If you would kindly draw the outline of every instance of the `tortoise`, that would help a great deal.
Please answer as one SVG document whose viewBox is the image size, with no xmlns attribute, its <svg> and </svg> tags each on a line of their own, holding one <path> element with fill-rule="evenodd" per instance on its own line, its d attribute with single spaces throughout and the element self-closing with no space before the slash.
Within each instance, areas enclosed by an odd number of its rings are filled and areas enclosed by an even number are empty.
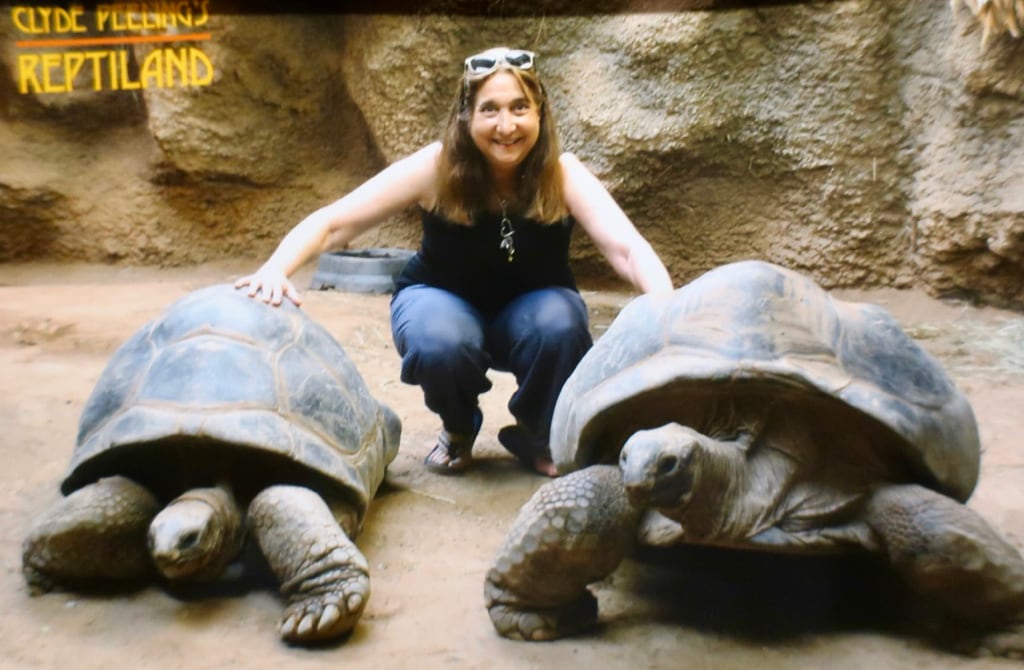
<svg viewBox="0 0 1024 670">
<path fill-rule="evenodd" d="M 918 601 L 968 623 L 978 633 L 960 641 L 972 650 L 1012 656 L 1024 650 L 1024 563 L 1019 552 L 965 504 L 979 475 L 980 440 L 972 407 L 937 361 L 912 340 L 882 306 L 836 300 L 807 277 L 773 264 L 751 259 L 721 266 L 665 296 L 639 296 L 627 304 L 566 382 L 556 404 L 551 431 L 551 451 L 561 476 L 539 488 L 521 510 L 485 577 L 485 603 L 496 632 L 511 639 L 546 640 L 582 632 L 597 621 L 597 601 L 587 586 L 612 574 L 630 551 L 652 547 L 707 547 L 786 552 L 798 555 L 856 552 L 877 557 Z"/>
<path fill-rule="evenodd" d="M 124 342 L 109 360 L 83 410 L 70 466 L 59 488 L 63 496 L 33 524 L 23 544 L 23 573 L 31 593 L 158 580 L 168 586 L 208 583 L 245 568 L 243 548 L 262 553 L 278 582 L 287 605 L 278 630 L 285 643 L 306 644 L 340 637 L 355 627 L 370 594 L 368 563 L 352 541 L 401 441 L 401 421 L 389 407 L 375 400 L 342 346 L 321 326 L 290 302 L 274 308 L 223 283 L 202 288 L 183 296 Z"/>
</svg>

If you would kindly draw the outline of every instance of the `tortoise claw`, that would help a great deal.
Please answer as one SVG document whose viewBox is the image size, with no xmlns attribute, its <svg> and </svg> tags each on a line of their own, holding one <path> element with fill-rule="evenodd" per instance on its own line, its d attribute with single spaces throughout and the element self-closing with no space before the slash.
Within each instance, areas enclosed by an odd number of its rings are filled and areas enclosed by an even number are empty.
<svg viewBox="0 0 1024 670">
<path fill-rule="evenodd" d="M 590 591 L 585 591 L 578 599 L 567 605 L 561 607 L 541 609 L 520 608 L 505 604 L 492 604 L 488 609 L 488 613 L 497 632 L 504 637 L 515 640 L 530 641 L 547 641 L 563 638 L 587 630 L 597 623 L 598 608 L 597 601 Z"/>
<path fill-rule="evenodd" d="M 355 589 L 355 593 L 336 592 L 318 595 L 298 600 L 288 607 L 283 615 L 279 629 L 281 637 L 286 642 L 299 644 L 322 641 L 342 636 L 352 630 L 360 618 L 367 599 L 362 592 L 368 591 L 369 579 L 364 577 L 363 583 L 346 583 L 345 587 Z"/>
</svg>

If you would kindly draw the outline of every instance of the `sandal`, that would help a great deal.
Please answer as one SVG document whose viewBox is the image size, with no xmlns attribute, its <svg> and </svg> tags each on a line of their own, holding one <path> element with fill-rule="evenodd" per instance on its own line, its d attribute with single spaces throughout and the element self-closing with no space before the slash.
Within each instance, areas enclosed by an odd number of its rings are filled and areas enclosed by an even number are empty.
<svg viewBox="0 0 1024 670">
<path fill-rule="evenodd" d="M 464 471 L 472 462 L 472 449 L 476 438 L 482 424 L 482 414 L 478 407 L 474 412 L 474 431 L 468 435 L 450 433 L 443 426 L 438 436 L 438 441 L 425 458 L 424 464 L 427 469 L 440 474 L 452 474 Z"/>
<path fill-rule="evenodd" d="M 498 433 L 498 440 L 506 450 L 510 452 L 523 466 L 532 471 L 550 477 L 557 477 L 557 472 L 550 454 L 547 444 L 532 437 L 524 426 L 518 424 L 503 427 Z"/>
</svg>

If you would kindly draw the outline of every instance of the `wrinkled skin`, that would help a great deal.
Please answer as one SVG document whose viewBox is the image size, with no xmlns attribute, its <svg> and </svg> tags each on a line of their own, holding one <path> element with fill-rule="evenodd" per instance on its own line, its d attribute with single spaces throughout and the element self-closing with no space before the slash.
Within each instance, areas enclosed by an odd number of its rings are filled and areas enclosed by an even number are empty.
<svg viewBox="0 0 1024 670">
<path fill-rule="evenodd" d="M 92 581 L 140 581 L 154 577 L 157 572 L 169 580 L 214 580 L 237 555 L 243 541 L 242 514 L 224 489 L 193 489 L 161 509 L 154 495 L 133 481 L 120 476 L 102 479 L 63 498 L 34 524 L 23 544 L 23 572 L 33 594 Z M 278 485 L 262 490 L 249 505 L 245 521 L 280 583 L 280 589 L 288 604 L 280 624 L 280 636 L 289 643 L 308 644 L 336 638 L 349 632 L 357 622 L 370 595 L 368 564 L 337 519 L 354 531 L 356 511 L 339 502 L 332 510 L 318 494 L 304 487 Z"/>
<path fill-rule="evenodd" d="M 369 568 L 366 560 L 336 519 L 335 514 L 346 514 L 347 510 L 330 509 L 319 495 L 306 488 L 294 486 L 273 486 L 260 493 L 249 506 L 249 519 L 256 539 L 279 581 L 281 593 L 289 603 L 282 617 L 280 628 L 281 637 L 288 642 L 307 643 L 335 638 L 348 632 L 355 626 L 370 596 Z"/>
<path fill-rule="evenodd" d="M 244 535 L 242 514 L 229 490 L 220 487 L 190 490 L 170 503 L 154 517 L 148 528 L 148 547 L 158 572 L 168 580 L 182 579 L 205 580 L 217 578 L 240 551 Z"/>
<path fill-rule="evenodd" d="M 650 514 L 664 539 L 666 518 L 675 524 L 674 542 L 696 537 L 704 542 L 753 548 L 775 549 L 811 538 L 843 548 L 855 547 L 882 555 L 921 597 L 978 633 L 968 637 L 958 627 L 947 641 L 960 651 L 1011 657 L 1024 656 L 1024 558 L 977 514 L 956 500 L 914 484 L 869 486 L 847 500 L 844 511 L 833 505 L 831 525 L 822 518 L 808 526 L 793 498 L 764 496 L 763 479 L 743 474 L 758 468 L 751 462 L 773 449 L 752 449 L 749 440 L 733 442 L 712 439 L 677 423 L 635 433 L 622 448 L 619 467 L 594 465 L 542 486 L 523 508 L 485 579 L 485 603 L 498 633 L 512 639 L 543 640 L 559 638 L 593 626 L 597 619 L 597 605 L 586 585 L 612 574 L 637 537 L 644 537 L 643 512 Z"/>
</svg>

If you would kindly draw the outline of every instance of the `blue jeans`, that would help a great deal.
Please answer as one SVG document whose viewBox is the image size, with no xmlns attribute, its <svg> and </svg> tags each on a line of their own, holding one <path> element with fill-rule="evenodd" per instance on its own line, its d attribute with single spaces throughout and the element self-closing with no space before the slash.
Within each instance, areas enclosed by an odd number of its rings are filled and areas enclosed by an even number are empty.
<svg viewBox="0 0 1024 670">
<path fill-rule="evenodd" d="M 519 296 L 488 318 L 469 303 L 448 291 L 424 285 L 412 285 L 401 290 L 391 300 L 391 323 L 394 342 L 402 358 L 401 381 L 422 387 L 426 406 L 441 417 L 445 429 L 455 434 L 472 434 L 478 396 L 493 386 L 486 376 L 489 368 L 512 372 L 519 387 L 509 400 L 508 408 L 519 424 L 546 444 L 555 403 L 563 384 L 592 343 L 588 327 L 587 308 L 578 292 L 560 287 L 544 288 Z"/>
</svg>

